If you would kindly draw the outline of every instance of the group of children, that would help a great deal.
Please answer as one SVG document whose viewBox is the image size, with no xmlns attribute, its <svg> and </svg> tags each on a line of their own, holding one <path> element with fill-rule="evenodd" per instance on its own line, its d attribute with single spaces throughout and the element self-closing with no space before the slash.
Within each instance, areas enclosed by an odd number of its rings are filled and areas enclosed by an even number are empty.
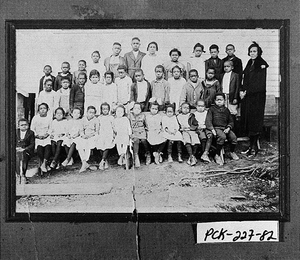
<svg viewBox="0 0 300 260">
<path fill-rule="evenodd" d="M 86 63 L 83 59 L 78 62 L 78 70 L 71 74 L 69 62 L 62 62 L 61 71 L 56 78 L 51 75 L 52 68 L 48 64 L 44 68 L 45 75 L 40 80 L 39 95 L 37 99 L 37 114 L 32 118 L 30 128 L 28 119 L 20 119 L 17 134 L 17 158 L 22 160 L 21 174 L 24 178 L 29 160 L 34 153 L 35 147 L 40 161 L 40 171 L 44 173 L 61 166 L 65 167 L 73 164 L 72 154 L 77 149 L 82 162 L 80 173 L 90 168 L 88 162 L 92 148 L 101 151 L 101 159 L 98 168 L 102 170 L 108 168 L 109 151 L 116 146 L 119 156 L 118 165 L 127 164 L 130 150 L 135 167 L 140 167 L 140 156 L 139 147 L 141 142 L 144 148 L 146 165 L 151 164 L 152 156 L 156 165 L 163 161 L 163 150 L 167 144 L 168 162 L 173 162 L 172 153 L 173 145 L 176 141 L 178 162 L 183 162 L 182 147 L 183 143 L 189 156 L 187 162 L 191 167 L 197 164 L 197 151 L 201 150 L 201 160 L 207 163 L 211 162 L 209 156 L 213 142 L 215 162 L 223 165 L 220 153 L 226 139 L 230 142 L 230 152 L 232 159 L 239 160 L 234 151 L 237 139 L 233 131 L 238 102 L 241 73 L 240 69 L 241 61 L 234 54 L 234 46 L 230 43 L 226 48 L 228 56 L 222 61 L 217 56 L 219 50 L 217 45 L 210 45 L 211 58 L 205 62 L 201 57 L 205 47 L 198 42 L 194 47 L 194 55 L 186 66 L 177 60 L 182 55 L 178 49 L 172 49 L 169 54 L 172 61 L 165 63 L 159 62 L 155 53 L 158 49 L 157 43 L 153 42 L 148 45 L 149 53 L 147 63 L 143 64 L 143 58 L 146 54 L 139 51 L 140 40 L 136 36 L 132 40 L 132 52 L 125 54 L 124 58 L 120 56 L 121 46 L 118 42 L 113 44 L 113 55 L 104 60 L 104 64 L 99 64 L 100 54 L 97 50 L 93 52 L 91 70 L 86 70 Z M 61 150 L 64 146 L 67 158 L 61 158 Z M 150 83 L 144 76 L 148 78 L 155 77 Z M 144 73 L 142 67 L 149 69 Z"/>
</svg>

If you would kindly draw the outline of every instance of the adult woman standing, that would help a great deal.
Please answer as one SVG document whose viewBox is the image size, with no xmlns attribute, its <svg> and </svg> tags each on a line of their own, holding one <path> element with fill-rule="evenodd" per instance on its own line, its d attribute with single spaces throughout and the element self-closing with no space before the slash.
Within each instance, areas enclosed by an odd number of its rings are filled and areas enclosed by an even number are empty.
<svg viewBox="0 0 300 260">
<path fill-rule="evenodd" d="M 262 131 L 264 120 L 264 112 L 266 100 L 266 81 L 267 69 L 269 66 L 265 60 L 261 56 L 263 51 L 259 45 L 254 41 L 248 48 L 248 55 L 250 58 L 243 72 L 243 84 L 241 88 L 240 94 L 241 100 L 241 125 L 245 133 L 249 136 L 250 140 L 250 146 L 244 153 L 248 155 L 256 155 L 258 152 L 258 140 L 259 136 Z"/>
</svg>

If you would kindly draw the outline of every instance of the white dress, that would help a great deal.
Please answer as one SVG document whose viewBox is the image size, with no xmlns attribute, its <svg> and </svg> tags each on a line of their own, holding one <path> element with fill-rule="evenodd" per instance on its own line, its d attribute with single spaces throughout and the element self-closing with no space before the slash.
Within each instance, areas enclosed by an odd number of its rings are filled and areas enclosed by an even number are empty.
<svg viewBox="0 0 300 260">
<path fill-rule="evenodd" d="M 188 143 L 192 145 L 199 144 L 200 144 L 200 141 L 198 136 L 196 132 L 197 131 L 186 130 L 184 130 L 182 131 L 183 143 L 186 144 Z M 186 114 L 180 114 L 177 116 L 178 122 L 182 129 L 183 128 L 190 127 L 188 121 L 190 114 L 190 113 Z"/>
<path fill-rule="evenodd" d="M 63 140 L 65 139 L 67 130 L 67 120 L 65 119 L 63 119 L 59 121 L 56 119 L 55 119 L 52 121 L 51 128 L 50 136 L 53 135 L 53 138 L 50 139 L 56 142 L 60 140 L 64 141 Z"/>
<path fill-rule="evenodd" d="M 102 98 L 102 103 L 105 102 L 107 102 L 110 106 L 111 110 L 113 109 L 112 104 L 115 103 L 116 105 L 117 101 L 117 87 L 115 83 L 110 83 L 112 84 L 104 84 L 101 86 Z"/>
<path fill-rule="evenodd" d="M 99 123 L 97 118 L 95 117 L 91 119 L 87 119 L 87 117 L 83 117 L 82 120 L 83 127 L 82 132 L 82 134 L 87 135 L 96 134 L 86 139 L 81 137 L 80 138 L 77 143 L 77 148 L 80 149 L 91 149 L 96 148 L 98 137 L 99 139 L 98 135 L 97 130 L 98 132 L 98 125 Z"/>
<path fill-rule="evenodd" d="M 155 145 L 163 143 L 167 139 L 164 137 L 164 133 L 162 127 L 162 117 L 160 113 L 153 115 L 149 113 L 149 114 L 146 115 L 146 123 L 148 132 L 147 133 L 147 139 L 150 144 L 151 145 Z"/>
<path fill-rule="evenodd" d="M 176 110 L 180 109 L 179 108 L 180 97 L 183 87 L 186 83 L 186 81 L 185 79 L 181 77 L 178 79 L 174 79 L 174 77 L 170 78 L 169 77 L 168 81 L 170 84 L 170 104 L 175 103 L 176 107 Z"/>
<path fill-rule="evenodd" d="M 114 130 L 116 135 L 115 138 L 115 144 L 116 144 L 119 155 L 122 154 L 126 153 L 128 145 L 130 144 L 130 136 L 132 133 L 132 132 L 129 120 L 127 117 L 122 117 L 120 118 L 114 118 L 113 124 L 114 126 Z"/>
<path fill-rule="evenodd" d="M 40 139 L 36 138 L 35 141 L 35 148 L 37 148 L 37 146 L 45 146 L 51 144 L 50 134 L 51 128 L 52 118 L 52 114 L 48 113 L 49 114 L 45 117 L 41 117 L 39 114 L 34 116 L 31 123 L 31 130 L 35 133 L 35 137 L 37 135 L 42 135 L 49 134 L 49 136 L 45 139 Z"/>
<path fill-rule="evenodd" d="M 102 61 L 100 59 L 98 63 L 94 63 L 93 60 L 90 64 L 89 62 L 87 69 L 88 69 L 87 76 L 87 78 L 89 78 L 90 72 L 93 70 L 97 70 L 100 74 L 100 82 L 103 83 L 104 81 L 104 74 L 106 71 L 106 69 Z"/>
<path fill-rule="evenodd" d="M 109 115 L 101 115 L 98 117 L 99 125 L 99 134 L 97 144 L 97 149 L 104 150 L 113 148 L 115 144 L 114 142 L 114 138 L 113 123 L 114 119 L 113 116 Z"/>
<path fill-rule="evenodd" d="M 95 84 L 89 82 L 84 86 L 85 90 L 85 97 L 84 106 L 86 110 L 88 107 L 89 106 L 94 106 L 96 109 L 96 115 L 99 115 L 100 113 L 100 108 L 102 101 L 102 95 L 101 91 L 102 87 L 102 84 L 99 82 Z"/>
<path fill-rule="evenodd" d="M 83 130 L 83 120 L 81 119 L 71 119 L 67 121 L 66 126 L 67 124 L 67 129 L 66 136 L 64 140 L 63 145 L 65 145 L 69 147 L 74 143 L 77 145 L 81 138 L 80 139 L 80 134 Z"/>
<path fill-rule="evenodd" d="M 151 82 L 156 79 L 155 71 L 155 67 L 158 65 L 162 65 L 163 62 L 160 56 L 156 54 L 157 55 L 150 55 L 148 54 L 144 56 L 142 61 L 141 68 L 143 70 L 145 78 L 148 82 Z"/>
<path fill-rule="evenodd" d="M 162 125 L 164 132 L 164 137 L 168 140 L 178 141 L 182 141 L 182 135 L 180 131 L 178 130 L 180 129 L 176 116 L 174 115 L 170 117 L 169 117 L 165 115 L 165 116 L 162 117 Z M 166 127 L 169 131 L 174 132 L 176 133 L 174 134 L 170 134 L 166 132 Z"/>
</svg>

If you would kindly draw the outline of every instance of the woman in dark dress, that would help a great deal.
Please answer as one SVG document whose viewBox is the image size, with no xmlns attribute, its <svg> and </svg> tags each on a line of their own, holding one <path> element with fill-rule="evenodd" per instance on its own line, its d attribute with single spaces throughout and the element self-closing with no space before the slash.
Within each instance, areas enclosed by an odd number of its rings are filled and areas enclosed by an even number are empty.
<svg viewBox="0 0 300 260">
<path fill-rule="evenodd" d="M 261 47 L 254 41 L 248 48 L 248 54 L 251 58 L 248 62 L 243 72 L 243 84 L 241 88 L 240 94 L 241 100 L 241 125 L 245 133 L 249 136 L 250 140 L 250 146 L 244 153 L 248 155 L 256 155 L 258 152 L 258 145 L 257 145 L 259 136 L 262 131 L 264 120 L 264 114 L 266 99 L 266 81 L 267 69 L 269 66 L 265 60 L 261 57 L 262 53 Z"/>
</svg>

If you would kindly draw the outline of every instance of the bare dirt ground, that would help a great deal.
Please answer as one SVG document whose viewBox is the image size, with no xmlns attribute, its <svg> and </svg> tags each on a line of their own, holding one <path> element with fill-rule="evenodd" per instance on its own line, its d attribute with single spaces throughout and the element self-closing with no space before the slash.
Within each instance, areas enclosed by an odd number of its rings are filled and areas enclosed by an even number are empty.
<svg viewBox="0 0 300 260">
<path fill-rule="evenodd" d="M 147 167 L 142 159 L 141 168 L 127 170 L 116 164 L 117 158 L 116 154 L 112 154 L 110 161 L 110 168 L 104 171 L 96 170 L 89 170 L 79 174 L 80 162 L 63 169 L 53 171 L 42 177 L 36 175 L 30 178 L 30 184 L 57 184 L 80 183 L 88 187 L 89 183 L 112 183 L 112 189 L 109 193 L 98 195 L 37 196 L 29 196 L 18 198 L 16 204 L 17 212 L 123 212 L 133 212 L 134 206 L 133 195 L 136 200 L 136 208 L 138 212 L 230 212 L 277 212 L 279 201 L 279 183 L 278 162 L 276 158 L 278 154 L 276 144 L 263 142 L 261 152 L 254 158 L 250 159 L 240 154 L 244 144 L 240 144 L 237 151 L 241 160 L 233 161 L 226 157 L 225 166 L 219 166 L 215 163 L 207 164 L 198 161 L 197 166 L 191 167 L 185 163 L 179 164 L 174 157 L 174 164 L 166 161 L 159 165 L 152 164 Z M 31 167 L 35 166 L 33 161 Z"/>
</svg>

